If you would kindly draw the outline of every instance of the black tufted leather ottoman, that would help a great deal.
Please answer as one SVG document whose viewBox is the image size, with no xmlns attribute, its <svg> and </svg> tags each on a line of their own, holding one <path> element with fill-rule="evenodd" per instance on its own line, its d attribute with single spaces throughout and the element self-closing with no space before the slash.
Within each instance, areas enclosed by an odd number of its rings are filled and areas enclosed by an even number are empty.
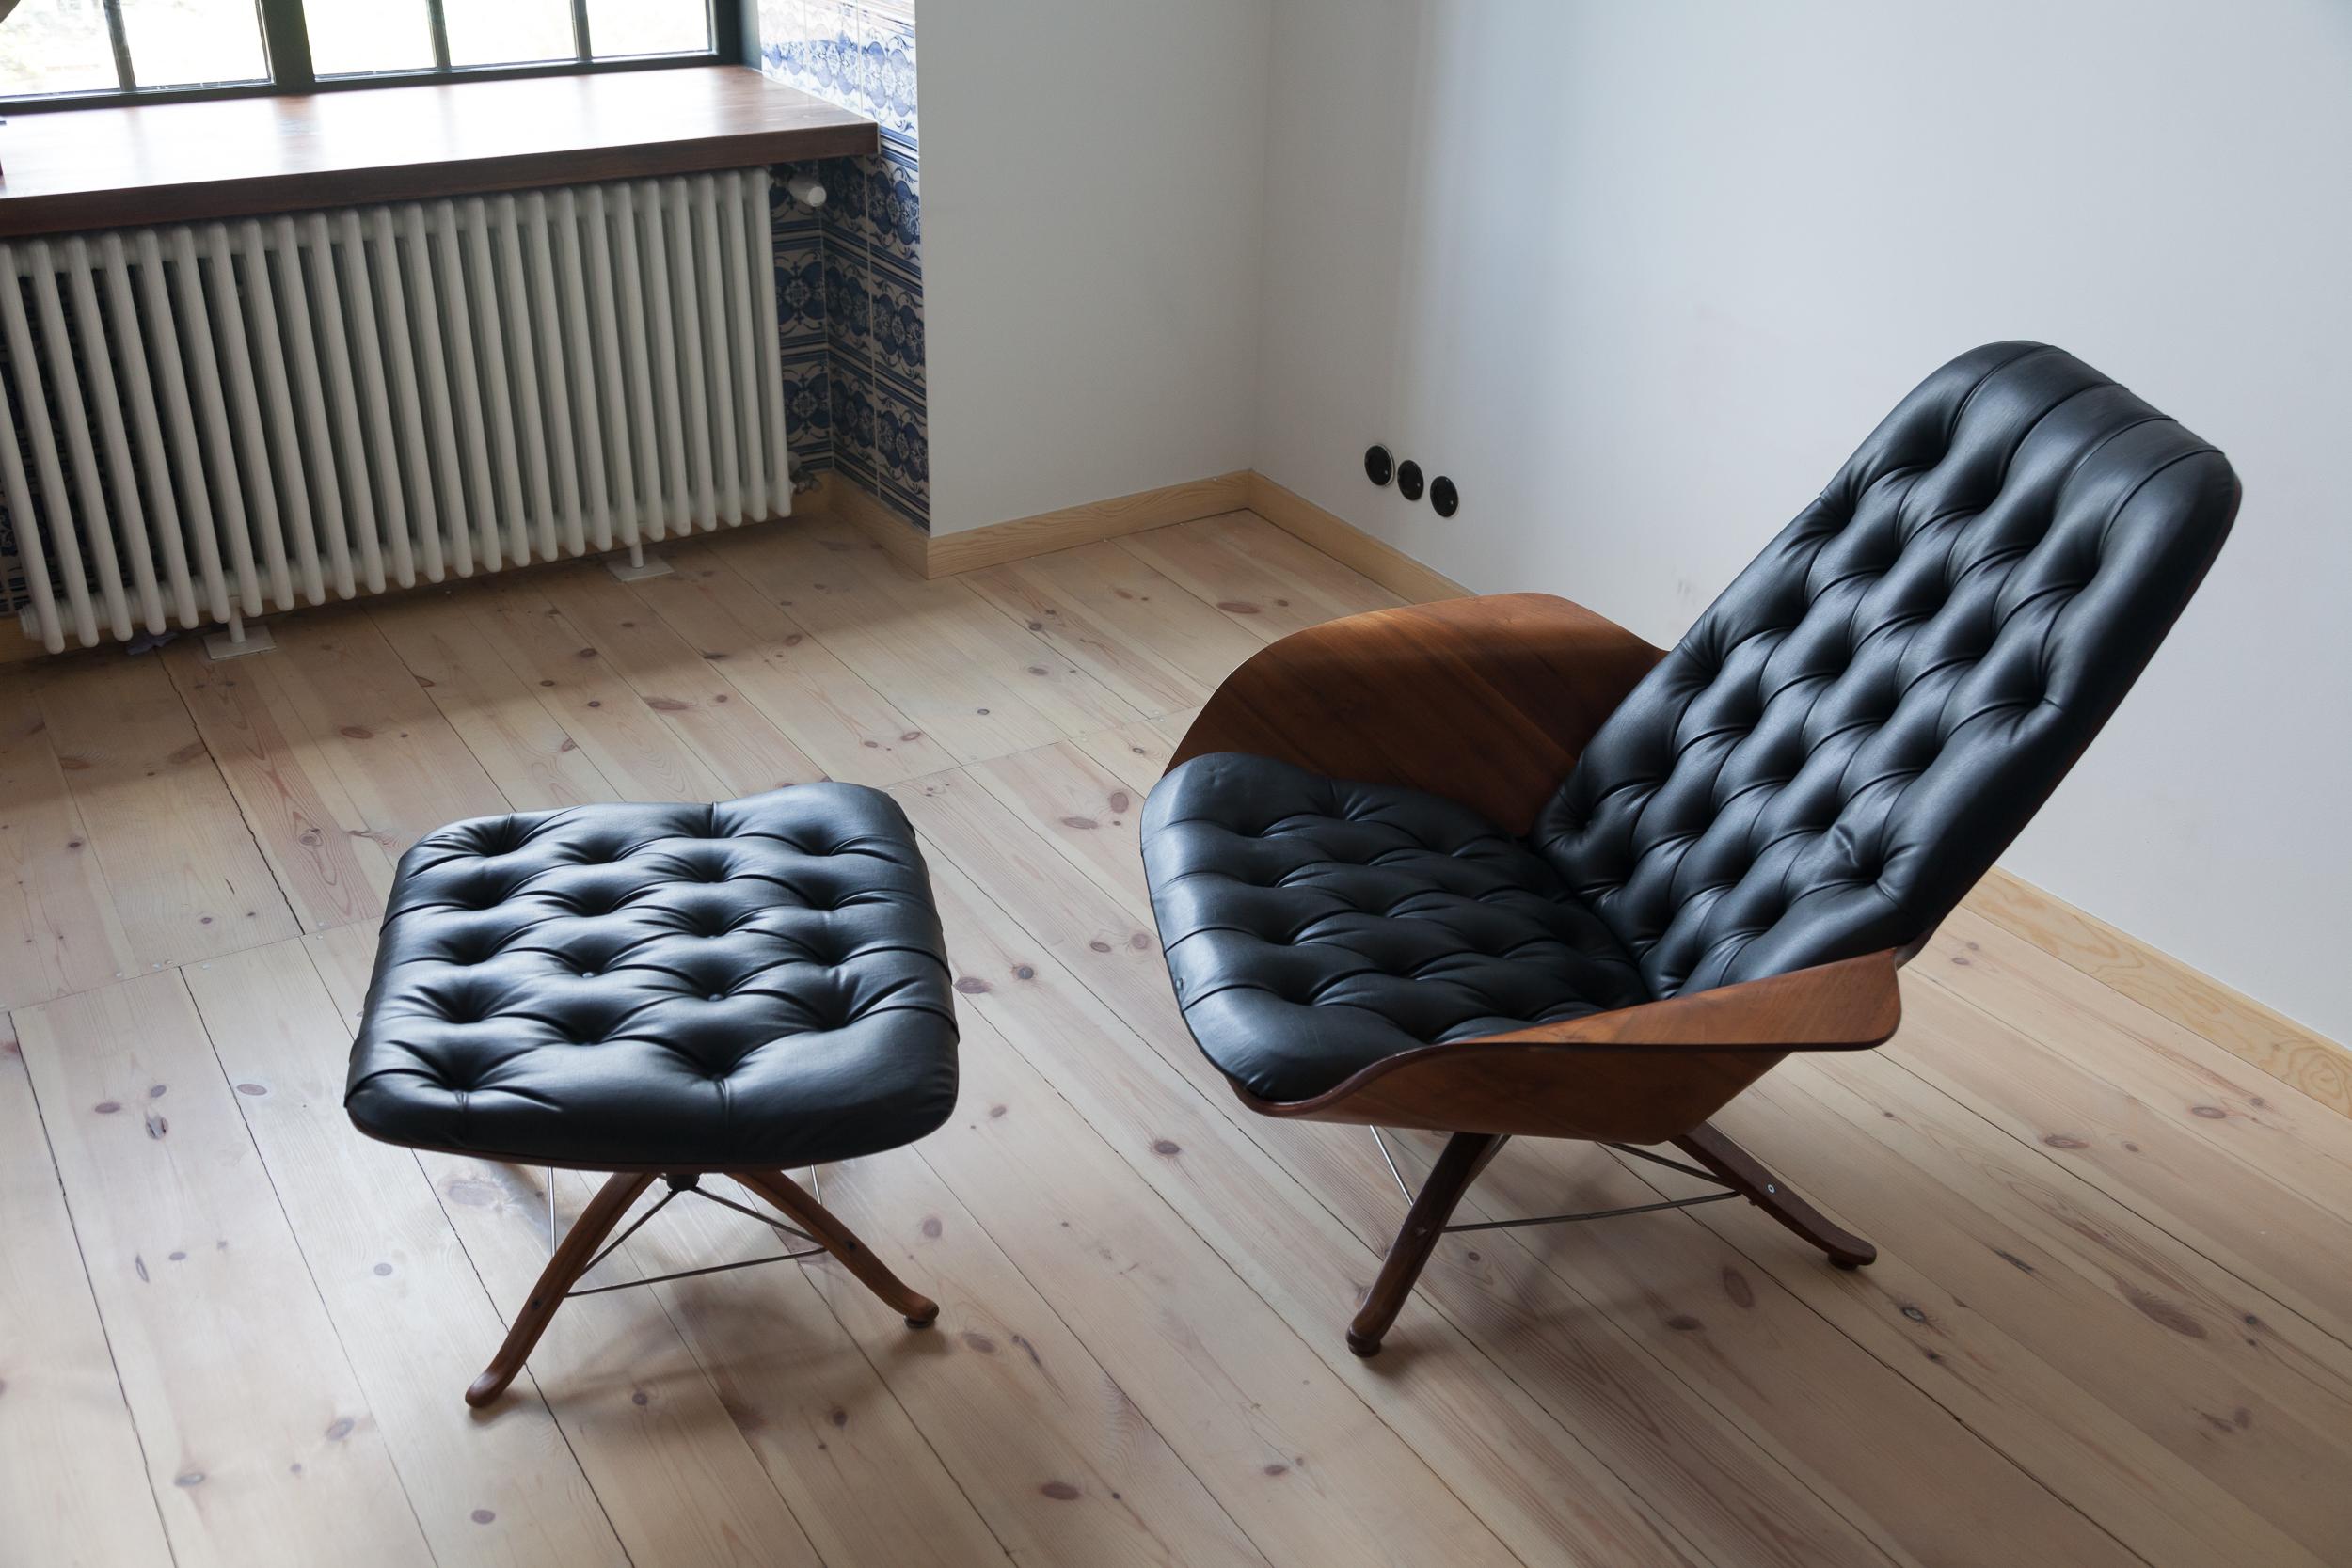
<svg viewBox="0 0 2352 1568">
<path fill-rule="evenodd" d="M 461 821 L 420 840 L 399 864 L 347 1083 L 345 1109 L 359 1131 L 395 1145 L 613 1174 L 560 1244 L 496 1358 L 466 1394 L 478 1406 L 504 1389 L 612 1227 L 658 1177 L 677 1195 L 726 1172 L 783 1212 L 793 1232 L 824 1250 L 918 1327 L 938 1308 L 902 1283 L 785 1172 L 904 1146 L 941 1126 L 957 1099 L 957 1032 L 941 930 L 911 825 L 888 796 L 860 786 L 818 783 L 720 804 L 610 804 Z"/>
</svg>

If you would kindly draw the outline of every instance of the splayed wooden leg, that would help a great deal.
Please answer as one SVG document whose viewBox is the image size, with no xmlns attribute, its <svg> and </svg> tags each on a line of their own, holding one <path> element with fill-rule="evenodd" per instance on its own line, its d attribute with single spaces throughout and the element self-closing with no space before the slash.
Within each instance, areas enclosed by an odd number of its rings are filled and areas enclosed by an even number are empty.
<svg viewBox="0 0 2352 1568">
<path fill-rule="evenodd" d="M 1734 1188 L 1793 1233 L 1823 1251 L 1835 1265 L 1851 1269 L 1876 1260 L 1875 1245 L 1836 1225 L 1727 1137 L 1706 1123 L 1673 1142 L 1726 1186 Z"/>
<path fill-rule="evenodd" d="M 656 1178 L 649 1173 L 621 1173 L 611 1176 L 554 1251 L 529 1298 L 516 1315 L 505 1340 L 486 1369 L 465 1392 L 466 1402 L 477 1408 L 488 1404 L 505 1389 L 519 1371 L 566 1294 L 594 1259 L 601 1244 L 638 1196 Z"/>
<path fill-rule="evenodd" d="M 1503 1135 L 1464 1132 L 1452 1135 L 1412 1204 L 1347 1334 L 1348 1348 L 1360 1357 L 1374 1355 L 1397 1317 L 1456 1206 L 1471 1184 L 1507 1141 Z"/>
<path fill-rule="evenodd" d="M 901 1313 L 911 1327 L 926 1326 L 938 1317 L 938 1305 L 907 1286 L 818 1200 L 781 1172 L 741 1173 L 736 1179 L 780 1211 L 789 1222 L 818 1243 L 889 1307 Z"/>
</svg>

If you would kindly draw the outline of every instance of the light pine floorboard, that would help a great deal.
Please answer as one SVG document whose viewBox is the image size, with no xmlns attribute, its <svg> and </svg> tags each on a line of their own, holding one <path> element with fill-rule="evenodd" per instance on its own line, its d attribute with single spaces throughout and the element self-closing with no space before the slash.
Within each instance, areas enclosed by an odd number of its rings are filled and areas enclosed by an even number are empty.
<svg viewBox="0 0 2352 1568">
<path fill-rule="evenodd" d="M 298 927 L 289 898 L 224 780 L 222 769 L 160 661 L 100 657 L 11 670 L 8 681 L 30 683 L 40 705 L 48 741 L 98 863 L 107 871 L 111 903 L 135 965 L 152 970 L 296 934 Z"/>
<path fill-rule="evenodd" d="M 348 799 L 324 749 L 299 718 L 282 686 L 285 664 L 210 660 L 199 645 L 184 641 L 164 652 L 163 661 L 280 887 L 307 930 L 380 915 L 393 875 L 392 859 L 367 831 L 359 808 Z"/>
<path fill-rule="evenodd" d="M 849 524 L 822 519 L 787 530 L 745 530 L 713 538 L 707 546 L 792 615 L 960 761 L 996 756 L 1128 721 L 1145 715 L 1015 619 L 999 611 L 961 578 L 921 579 L 892 561 L 880 545 Z"/>
<path fill-rule="evenodd" d="M 2352 1052 L 2159 951 L 2135 942 L 2095 918 L 1996 868 L 1974 889 L 1966 901 L 1972 909 L 2073 966 L 2201 1033 L 2205 1038 L 2352 1118 Z"/>
<path fill-rule="evenodd" d="M 632 584 L 637 594 L 744 699 L 765 715 L 832 778 L 877 786 L 952 767 L 956 759 L 773 601 L 701 544 L 679 544 L 663 549 L 672 573 Z"/>
<path fill-rule="evenodd" d="M 1226 674 L 1263 645 L 1250 629 L 1194 595 L 1115 542 L 1103 542 L 970 575 L 973 585 L 982 596 L 1144 714 L 1157 714 L 1203 703 Z"/>
<path fill-rule="evenodd" d="M 110 1352 L 21 1053 L 14 1038 L 0 1039 L 0 1214 L 6 1214 L 8 1244 L 0 1249 L 0 1323 L 8 1326 L 0 1355 L 0 1536 L 24 1561 L 103 1567 L 117 1562 L 162 1561 L 167 1555 L 159 1516 L 146 1481 L 139 1441 Z"/>
<path fill-rule="evenodd" d="M 142 1441 L 149 1482 L 176 1561 L 231 1564 L 330 1560 L 343 1540 L 365 1540 L 386 1563 L 433 1560 L 372 1404 L 351 1365 L 178 969 L 168 970 L 17 1012 L 14 1019 L 116 1368 Z"/>
<path fill-rule="evenodd" d="M 120 916 L 51 739 L 31 682 L 20 678 L 0 683 L 0 1006 L 22 1006 L 120 979 L 136 968 Z"/>
<path fill-rule="evenodd" d="M 1249 512 L 1237 512 L 1179 527 L 1154 530 L 1124 537 L 1116 544 L 1266 641 L 1343 615 L 1392 607 L 1403 602 L 1398 596 Z"/>
<path fill-rule="evenodd" d="M 444 1419 L 445 1387 L 474 1375 L 482 1344 L 501 1335 L 500 1318 L 413 1153 L 353 1135 L 341 1109 L 345 1035 L 334 1005 L 301 941 L 277 943 L 190 966 L 183 972 L 247 1128 L 393 1456 L 438 1562 L 485 1563 L 546 1558 L 593 1565 L 627 1560 L 572 1452 L 534 1390 L 526 1387 L 497 1418 L 453 1426 Z"/>
<path fill-rule="evenodd" d="M 1906 1027 L 1880 1053 L 1786 1063 L 1720 1118 L 1793 1184 L 1881 1245 L 1875 1267 L 1836 1272 L 1741 1204 L 1447 1241 L 1378 1359 L 1353 1358 L 1340 1336 L 1403 1207 L 1361 1130 L 1252 1118 L 1188 1041 L 1160 963 L 1136 846 L 1144 800 L 1216 681 L 1269 641 L 1396 597 L 1247 512 L 927 582 L 833 519 L 747 529 L 664 547 L 675 574 L 628 585 L 576 563 L 284 617 L 278 653 L 215 665 L 190 641 L 0 672 L 0 1563 L 1422 1564 L 2294 1565 L 2343 1563 L 2352 1518 L 2352 1120 L 2255 1065 L 2325 1090 L 2324 1058 L 2184 971 L 2001 877 L 1988 880 L 1905 973 Z M 571 1302 L 504 1402 L 477 1417 L 459 1401 L 546 1259 L 547 1172 L 371 1144 L 342 1118 L 340 1084 L 396 857 L 450 819 L 612 800 L 715 799 L 823 776 L 888 787 L 916 823 L 936 883 L 965 1025 L 959 1111 L 919 1146 L 823 1171 L 823 1198 L 944 1312 L 917 1333 L 825 1259 L 723 1273 Z M 1592 1146 L 1517 1142 L 1472 1192 L 1466 1218 L 1627 1205 L 1691 1194 L 1689 1179 Z M 766 1256 L 777 1238 L 743 1216 L 687 1198 L 628 1240 L 590 1284 Z M 554 1193 L 567 1223 L 596 1183 L 563 1173 Z M 1396 1142 L 1409 1177 L 1438 1147 L 1414 1133 Z"/>
</svg>

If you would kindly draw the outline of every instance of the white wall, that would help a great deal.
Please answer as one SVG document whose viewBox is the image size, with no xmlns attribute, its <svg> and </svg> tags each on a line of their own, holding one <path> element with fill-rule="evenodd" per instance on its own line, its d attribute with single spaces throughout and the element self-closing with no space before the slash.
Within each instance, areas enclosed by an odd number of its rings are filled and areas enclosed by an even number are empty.
<svg viewBox="0 0 2352 1568">
<path fill-rule="evenodd" d="M 2030 879 L 2334 1036 L 2352 1039 L 2352 965 L 2342 958 L 2352 863 L 2352 8 L 2326 0 L 1984 0 L 1933 7 L 1870 0 L 1645 5 L 1609 0 L 1275 0 L 1257 467 L 1477 590 L 1541 588 L 1581 599 L 1658 641 L 1671 641 L 1919 377 L 1957 351 L 1994 338 L 2033 337 L 2066 346 L 2231 451 L 2248 493 L 2233 540 L 2154 666 L 2006 863 Z M 1374 437 L 1458 480 L 1465 507 L 1450 523 L 1366 483 L 1359 455 Z"/>
<path fill-rule="evenodd" d="M 932 532 L 940 534 L 1249 467 L 1265 144 L 1269 0 L 923 0 L 919 56 Z"/>
</svg>

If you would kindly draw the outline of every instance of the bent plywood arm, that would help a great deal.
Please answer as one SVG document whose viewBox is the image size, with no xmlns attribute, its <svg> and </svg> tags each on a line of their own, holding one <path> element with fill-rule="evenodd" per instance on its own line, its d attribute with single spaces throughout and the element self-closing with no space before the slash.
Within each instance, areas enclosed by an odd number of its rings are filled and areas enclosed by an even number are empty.
<svg viewBox="0 0 2352 1568">
<path fill-rule="evenodd" d="M 1591 735 L 1664 653 L 1592 611 L 1549 594 L 1512 594 L 1437 602 L 1354 615 L 1292 634 L 1263 648 L 1226 678 L 1189 729 L 1169 766 L 1210 752 L 1235 752 L 1276 757 L 1329 777 L 1413 786 L 1468 804 L 1510 832 L 1523 832 L 1572 768 Z"/>
<path fill-rule="evenodd" d="M 1495 1036 L 1423 1047 L 1375 1062 L 1324 1094 L 1300 1101 L 1271 1102 L 1239 1091 L 1251 1109 L 1275 1117 L 1446 1131 L 1655 1143 L 1686 1134 L 1792 1051 L 1866 1049 L 1890 1038 L 1901 1019 L 1895 954 L 1885 951 L 1783 974 Z"/>
</svg>

